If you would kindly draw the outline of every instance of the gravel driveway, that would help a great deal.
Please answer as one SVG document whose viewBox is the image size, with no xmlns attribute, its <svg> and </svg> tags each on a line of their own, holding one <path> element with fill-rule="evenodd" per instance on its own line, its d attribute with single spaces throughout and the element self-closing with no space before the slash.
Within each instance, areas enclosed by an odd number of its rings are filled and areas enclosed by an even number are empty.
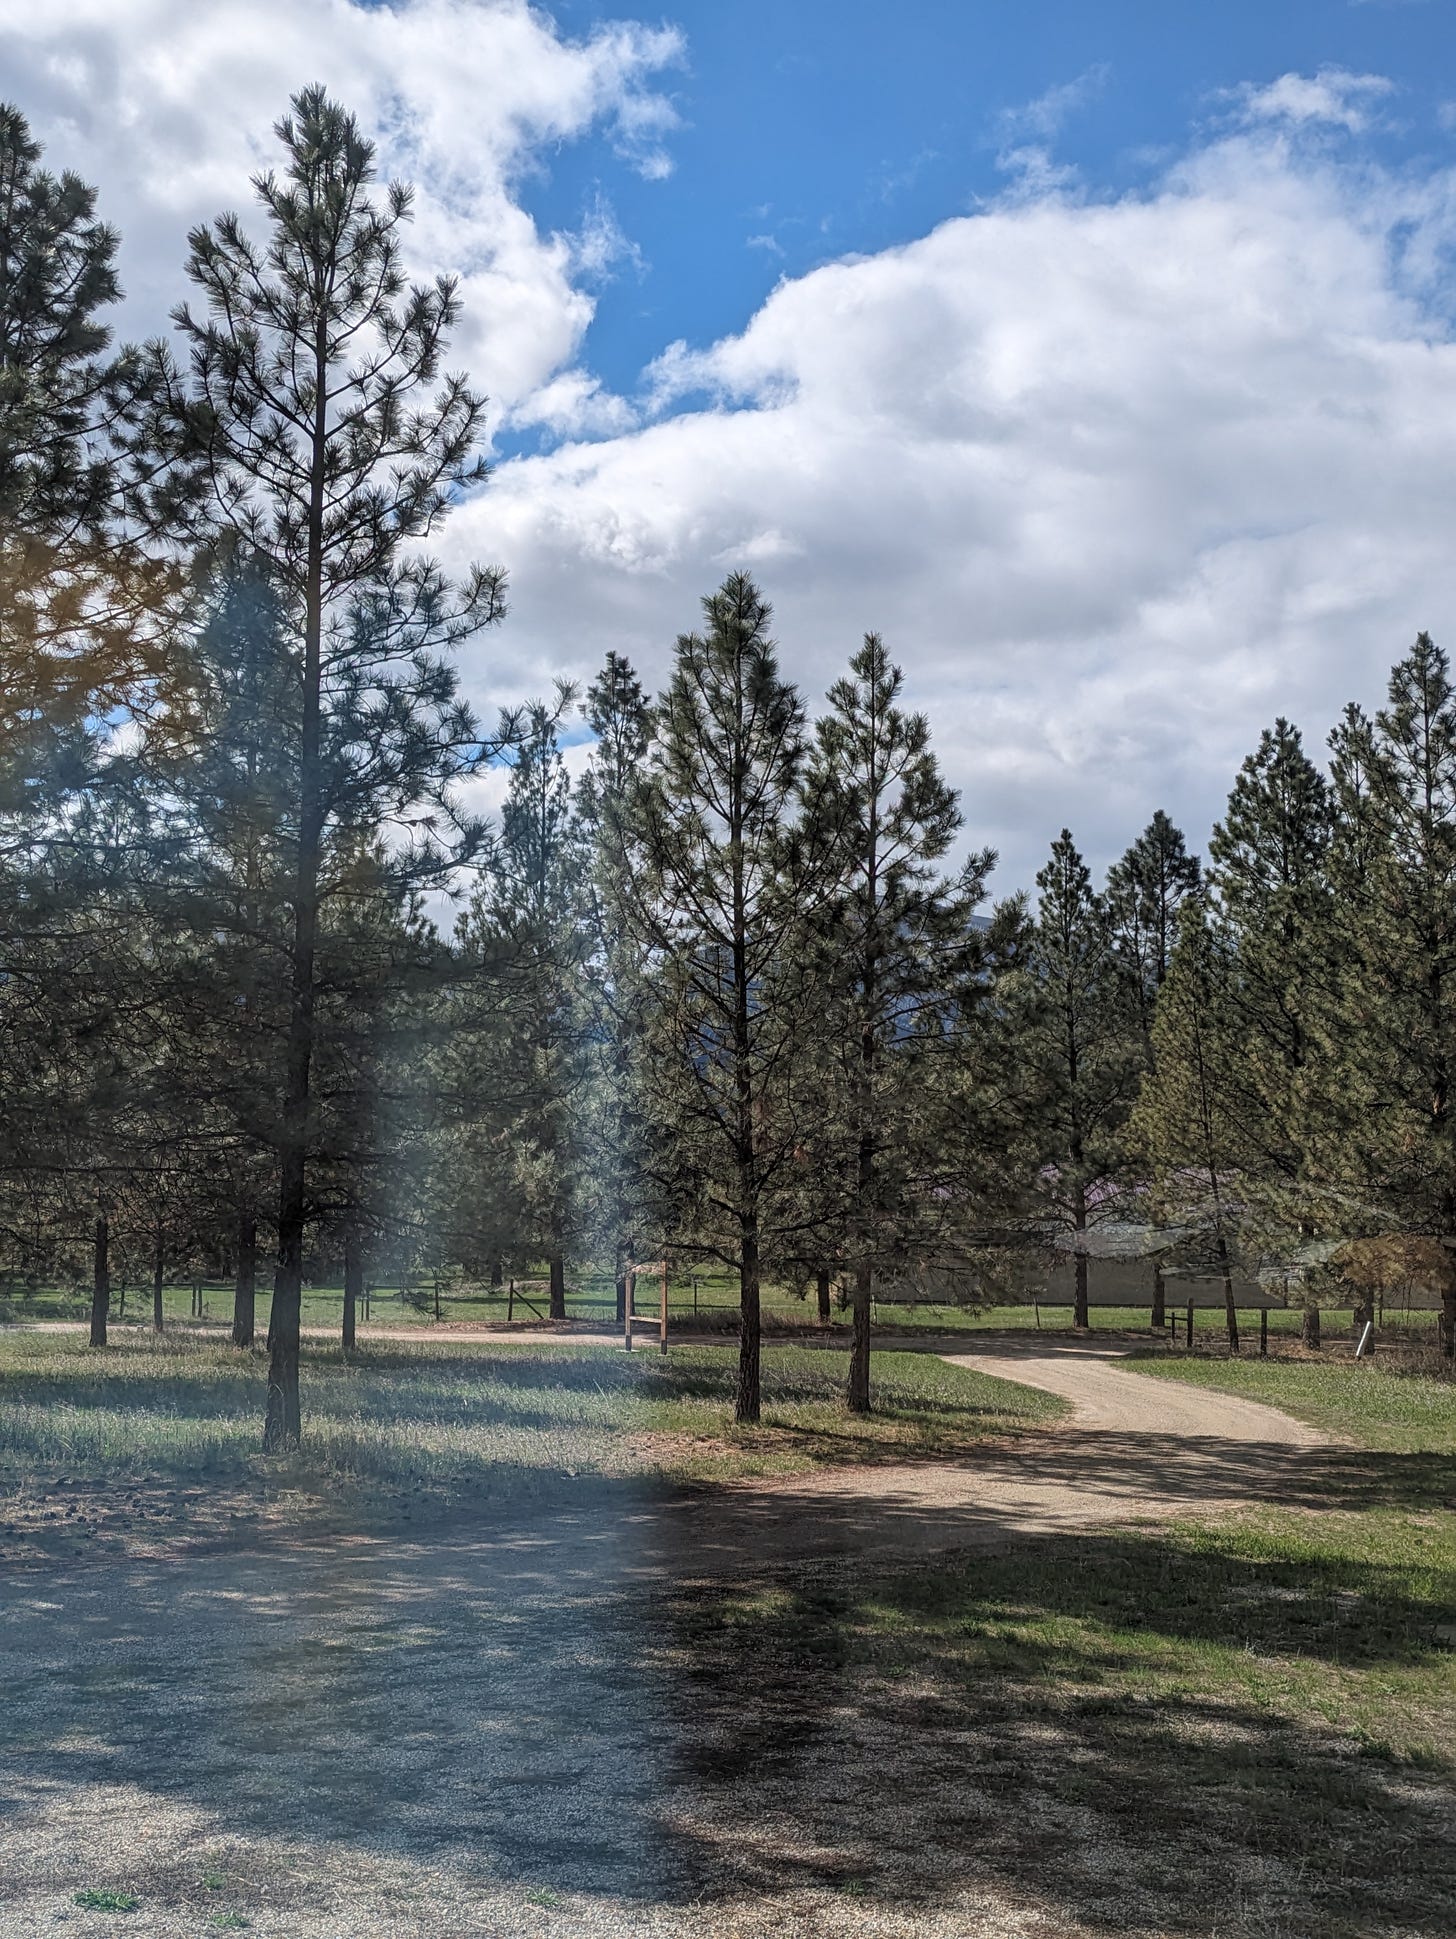
<svg viewBox="0 0 1456 1939">
<path fill-rule="evenodd" d="M 626 1481 L 578 1514 L 455 1513 L 445 1522 L 303 1534 L 279 1524 L 172 1541 L 165 1519 L 122 1549 L 88 1558 L 39 1553 L 4 1578 L 0 1622 L 0 1935 L 121 1932 L 191 1939 L 243 1925 L 268 1939 L 414 1939 L 519 1934 L 850 1935 L 1018 1935 L 1040 1939 L 1135 1928 L 1086 1924 L 978 1866 L 964 1811 L 974 1812 L 975 1769 L 960 1774 L 955 1836 L 944 1811 L 883 1795 L 885 1772 L 906 1747 L 845 1728 L 836 1686 L 805 1683 L 798 1735 L 767 1711 L 755 1768 L 737 1790 L 703 1767 L 699 1724 L 706 1708 L 752 1708 L 756 1692 L 700 1691 L 665 1611 L 695 1583 L 796 1581 L 906 1553 L 986 1545 L 1264 1498 L 1318 1502 L 1330 1453 L 1311 1430 L 1247 1401 L 1140 1379 L 1100 1349 L 1037 1350 L 987 1343 L 956 1362 L 1049 1388 L 1075 1403 L 1069 1424 L 958 1465 L 902 1466 L 666 1497 Z M 890 1824 L 929 1888 L 913 1908 L 854 1895 L 864 1842 Z M 80 1910 L 73 1897 L 86 1888 L 135 1894 L 132 1913 Z"/>
</svg>

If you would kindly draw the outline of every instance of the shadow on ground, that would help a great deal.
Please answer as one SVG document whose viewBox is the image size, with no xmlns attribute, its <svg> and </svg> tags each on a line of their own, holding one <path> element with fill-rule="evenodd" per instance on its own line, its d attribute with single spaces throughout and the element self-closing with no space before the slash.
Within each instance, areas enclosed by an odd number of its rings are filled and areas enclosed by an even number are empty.
<svg viewBox="0 0 1456 1939">
<path fill-rule="evenodd" d="M 1374 1932 L 1448 1934 L 1456 1924 L 1456 1869 L 1446 1832 L 1456 1773 L 1449 1756 L 1401 1757 L 1388 1745 L 1258 1701 L 1240 1655 L 1277 1682 L 1280 1661 L 1294 1665 L 1312 1687 L 1350 1667 L 1418 1668 L 1441 1651 L 1437 1610 L 1407 1593 L 1400 1573 L 1367 1564 L 1263 1562 L 1213 1540 L 1188 1551 L 1143 1538 L 1076 1536 L 857 1585 L 847 1574 L 680 1596 L 673 1607 L 696 1735 L 691 1764 L 701 1822 L 743 1828 L 739 1875 L 766 1895 L 832 1877 L 885 1907 L 932 1910 L 957 1888 L 996 1880 L 1007 1897 L 1051 1912 L 1053 1931 L 1319 1935 L 1319 1939 L 1366 1939 Z M 817 1711 L 803 1700 L 810 1688 L 833 1693 Z"/>
<path fill-rule="evenodd" d="M 1449 1840 L 1452 1771 L 1402 1762 L 1307 1715 L 1274 1714 L 1231 1679 L 1205 1689 L 1197 1652 L 1216 1645 L 1328 1677 L 1372 1666 L 1397 1678 L 1440 1648 L 1431 1606 L 1372 1564 L 1250 1557 L 1216 1541 L 1192 1554 L 1149 1537 L 1087 1533 L 1146 1495 L 1150 1464 L 1168 1506 L 1274 1499 L 1292 1508 L 1435 1504 L 1451 1486 L 1436 1464 L 1404 1457 L 1068 1432 L 986 1453 L 948 1501 L 931 1475 L 677 1493 L 598 1477 L 572 1512 L 487 1505 L 384 1530 L 266 1531 L 183 1555 L 44 1559 L 10 1577 L 0 1613 L 0 1832 L 7 1858 L 0 1902 L 23 1920 L 97 1878 L 143 1892 L 152 1905 L 200 1909 L 200 1857 L 226 1851 L 246 1914 L 261 1919 L 256 1880 L 291 1933 L 362 1879 L 400 1879 L 405 1898 L 379 1933 L 454 1931 L 439 1894 L 581 1894 L 627 1900 L 642 1931 L 712 1932 L 715 1904 L 827 1893 L 826 1933 L 854 1931 L 854 1906 L 902 1909 L 916 1931 L 962 1933 L 967 1892 L 1033 1911 L 1047 1934 L 1149 1931 L 1346 1938 L 1380 1929 L 1445 1936 L 1456 1924 Z M 970 1551 L 954 1568 L 896 1565 L 953 1546 Z M 1143 1691 L 1127 1688 L 1151 1642 L 1162 1653 Z M 1013 1519 L 1035 1539 L 1006 1549 Z"/>
</svg>

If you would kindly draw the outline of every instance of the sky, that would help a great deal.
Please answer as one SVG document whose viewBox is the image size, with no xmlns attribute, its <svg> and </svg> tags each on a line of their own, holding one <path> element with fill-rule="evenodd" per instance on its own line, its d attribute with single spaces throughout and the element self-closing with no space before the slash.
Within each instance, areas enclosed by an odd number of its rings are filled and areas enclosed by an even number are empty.
<svg viewBox="0 0 1456 1939">
<path fill-rule="evenodd" d="M 774 604 L 782 664 L 814 705 L 868 629 L 884 634 L 963 801 L 968 844 L 998 847 L 997 893 L 1027 886 L 1064 823 L 1100 869 L 1163 807 L 1202 849 L 1241 759 L 1277 714 L 1296 719 L 1314 753 L 1346 700 L 1378 705 L 1388 669 L 1421 628 L 1456 643 L 1456 26 L 1450 0 L 912 0 L 692 0 L 640 17 L 599 0 L 395 0 L 0 0 L 0 86 L 27 113 L 52 165 L 85 173 L 123 237 L 121 336 L 164 333 L 191 223 L 249 204 L 248 175 L 276 158 L 270 128 L 296 87 L 321 79 L 376 135 L 384 169 L 417 185 L 411 268 L 460 274 L 466 310 L 453 357 L 491 397 L 492 477 L 440 535 L 445 561 L 503 563 L 513 586 L 508 620 L 464 653 L 466 686 L 484 707 L 589 677 L 611 647 L 658 685 L 704 594 L 736 567 L 752 569 Z"/>
</svg>

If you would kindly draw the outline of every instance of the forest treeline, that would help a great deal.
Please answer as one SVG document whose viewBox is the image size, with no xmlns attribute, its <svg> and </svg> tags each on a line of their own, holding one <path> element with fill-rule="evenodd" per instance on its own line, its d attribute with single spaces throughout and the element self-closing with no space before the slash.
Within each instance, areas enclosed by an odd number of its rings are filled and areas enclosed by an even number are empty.
<svg viewBox="0 0 1456 1939">
<path fill-rule="evenodd" d="M 539 1269 L 563 1315 L 568 1274 L 657 1258 L 719 1261 L 742 1287 L 737 1417 L 757 1419 L 762 1280 L 844 1296 L 853 1314 L 849 1405 L 870 1406 L 870 1308 L 877 1284 L 923 1280 L 987 1299 L 1059 1249 L 1074 1258 L 1080 1323 L 1096 1226 L 1136 1220 L 1158 1261 L 1222 1274 L 1235 1337 L 1234 1274 L 1281 1273 L 1316 1324 L 1326 1288 L 1415 1272 L 1442 1290 L 1445 1351 L 1456 1327 L 1451 1062 L 1456 1053 L 1456 702 L 1445 657 L 1424 633 L 1394 669 L 1381 711 L 1345 710 L 1320 766 L 1282 719 L 1241 766 L 1203 866 L 1160 812 L 1098 885 L 1065 829 L 1028 896 L 988 902 L 993 853 L 965 850 L 961 811 L 889 650 L 872 632 L 814 708 L 782 667 L 761 589 L 737 572 L 706 598 L 656 697 L 614 652 L 587 684 L 481 722 L 460 692 L 458 649 L 505 618 L 505 575 L 486 566 L 451 581 L 429 547 L 461 493 L 481 485 L 484 399 L 445 362 L 459 299 L 450 279 L 412 286 L 401 265 L 410 191 L 376 180 L 373 151 L 348 113 L 311 88 L 277 127 L 279 169 L 254 179 L 251 216 L 222 215 L 186 238 L 188 298 L 165 342 L 113 347 L 116 240 L 88 183 L 49 171 L 18 110 L 0 109 L 0 1264 L 14 1282 L 90 1277 L 93 1343 L 103 1346 L 117 1261 L 155 1284 L 198 1257 L 225 1262 L 236 1283 L 233 1340 L 252 1347 L 258 1274 L 272 1276 L 266 1449 L 299 1441 L 300 1288 L 321 1265 L 344 1265 L 346 1346 L 370 1261 L 488 1281 Z M 504 806 L 488 820 L 471 809 L 492 772 L 508 770 Z"/>
</svg>

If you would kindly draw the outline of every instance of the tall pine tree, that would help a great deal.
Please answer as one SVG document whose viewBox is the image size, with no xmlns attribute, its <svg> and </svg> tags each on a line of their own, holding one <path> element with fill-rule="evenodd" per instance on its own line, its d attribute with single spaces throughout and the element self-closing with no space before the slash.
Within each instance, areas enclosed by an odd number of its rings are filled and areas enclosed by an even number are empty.
<svg viewBox="0 0 1456 1939">
<path fill-rule="evenodd" d="M 822 849 L 834 857 L 835 890 L 821 917 L 832 1121 L 844 1152 L 824 1175 L 845 1182 L 839 1195 L 852 1288 L 852 1340 L 847 1402 L 854 1412 L 870 1409 L 871 1306 L 875 1273 L 933 1247 L 951 1169 L 943 1115 L 934 1110 L 983 959 L 973 918 L 995 858 L 991 850 L 972 855 L 953 879 L 939 869 L 963 823 L 955 793 L 944 780 L 930 745 L 929 720 L 900 706 L 904 678 L 877 634 L 867 634 L 845 677 L 830 689 L 806 786 L 810 812 L 822 821 Z"/>
<path fill-rule="evenodd" d="M 1223 1287 L 1227 1331 L 1231 1352 L 1240 1347 L 1233 1277 L 1239 1247 L 1244 1129 L 1237 1106 L 1244 1046 L 1231 992 L 1236 973 L 1224 939 L 1209 919 L 1206 899 L 1201 895 L 1187 903 L 1153 1025 L 1153 1064 L 1145 1079 L 1128 1130 L 1129 1145 L 1139 1153 L 1158 1219 L 1183 1231 L 1180 1248 L 1186 1260 L 1219 1276 Z"/>
<path fill-rule="evenodd" d="M 1089 1323 L 1088 1231 L 1116 1204 L 1111 1184 L 1117 1160 L 1117 1135 L 1133 1099 L 1142 1056 L 1137 1013 L 1115 951 L 1111 919 L 1105 899 L 1097 893 L 1070 831 L 1064 828 L 1035 882 L 1040 896 L 1024 962 L 1013 985 L 1025 1086 L 1025 1106 L 1035 1127 L 1038 1192 L 1044 1216 L 1069 1239 L 1074 1261 L 1074 1325 L 1084 1329 Z"/>
<path fill-rule="evenodd" d="M 1332 917 L 1325 868 L 1331 816 L 1328 784 L 1304 752 L 1298 729 L 1282 718 L 1263 732 L 1258 749 L 1244 761 L 1210 845 L 1210 880 L 1218 923 L 1236 967 L 1227 992 L 1241 1053 L 1229 1073 L 1229 1108 L 1238 1120 L 1244 1217 L 1262 1230 L 1264 1256 L 1290 1263 L 1313 1233 L 1306 1075 L 1314 1050 L 1312 1031 L 1319 986 L 1328 966 Z M 1311 1298 L 1305 1304 L 1305 1342 L 1319 1343 L 1319 1308 Z"/>
<path fill-rule="evenodd" d="M 1339 915 L 1330 932 L 1337 970 L 1323 986 L 1314 1027 L 1319 1056 L 1311 1060 L 1305 1113 L 1322 1182 L 1323 1225 L 1333 1235 L 1359 1239 L 1393 1233 L 1456 1244 L 1456 747 L 1456 695 L 1446 654 L 1424 632 L 1390 675 L 1388 704 L 1372 720 L 1349 708 L 1331 740 L 1335 815 L 1327 868 Z M 1456 1289 L 1443 1289 L 1442 1340 L 1446 1353 L 1456 1352 Z"/>
<path fill-rule="evenodd" d="M 704 603 L 705 629 L 678 637 L 673 676 L 660 703 L 647 774 L 633 804 L 630 916 L 637 938 L 651 959 L 651 1015 L 644 1075 L 658 1146 L 655 1177 L 661 1224 L 692 1246 L 735 1267 L 740 1285 L 740 1351 L 734 1416 L 742 1423 L 759 1419 L 762 1262 L 778 1245 L 808 1101 L 798 1092 L 798 1061 L 813 1004 L 797 940 L 801 919 L 829 885 L 805 869 L 793 822 L 806 746 L 804 707 L 795 688 L 783 679 L 769 631 L 770 609 L 751 577 L 735 572 Z"/>
<path fill-rule="evenodd" d="M 459 494 L 484 476 L 476 453 L 485 407 L 462 376 L 441 376 L 444 347 L 459 310 L 453 282 L 407 288 L 400 255 L 411 192 L 396 183 L 376 200 L 374 152 L 352 116 L 314 87 L 301 93 L 275 131 L 287 157 L 283 175 L 261 174 L 253 183 L 267 238 L 261 246 L 231 213 L 192 232 L 187 269 L 203 304 L 175 315 L 190 361 L 180 373 L 160 345 L 153 350 L 153 410 L 138 436 L 138 457 L 159 444 L 178 458 L 166 488 L 150 504 L 155 519 L 210 538 L 219 521 L 265 560 L 297 646 L 297 796 L 290 809 L 289 1018 L 280 1101 L 278 1228 L 265 1450 L 286 1450 L 299 1440 L 299 1318 L 314 1120 L 312 1073 L 317 1033 L 319 935 L 331 830 L 392 828 L 391 869 L 402 891 L 444 882 L 480 835 L 457 816 L 450 784 L 485 754 L 477 724 L 459 699 L 450 651 L 502 613 L 500 574 L 476 569 L 455 589 L 420 548 Z"/>
</svg>

